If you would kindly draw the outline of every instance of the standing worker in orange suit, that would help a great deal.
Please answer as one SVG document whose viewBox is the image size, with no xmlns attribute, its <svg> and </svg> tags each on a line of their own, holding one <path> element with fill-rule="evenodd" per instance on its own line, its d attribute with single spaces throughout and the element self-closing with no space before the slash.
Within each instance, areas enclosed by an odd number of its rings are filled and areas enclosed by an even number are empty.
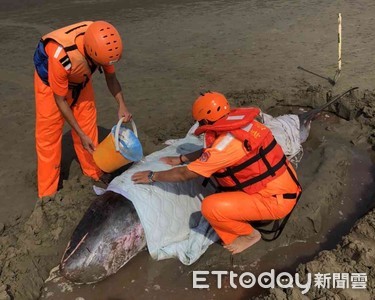
<svg viewBox="0 0 375 300">
<path fill-rule="evenodd" d="M 97 115 L 92 82 L 92 75 L 96 69 L 104 73 L 108 88 L 118 103 L 118 118 L 124 117 L 125 122 L 129 121 L 132 117 L 125 104 L 121 88 L 117 78 L 113 64 L 121 58 L 123 47 L 121 38 L 114 26 L 104 21 L 84 21 L 56 30 L 42 37 L 34 54 L 34 61 L 35 69 L 34 80 L 36 111 L 36 148 L 38 164 L 38 197 L 51 196 L 57 192 L 60 173 L 62 132 L 65 119 L 71 127 L 74 146 L 83 173 L 97 181 L 102 177 L 103 173 L 94 163 L 92 154 L 98 143 Z"/>
<path fill-rule="evenodd" d="M 258 108 L 241 108 L 231 110 L 226 98 L 222 94 L 214 92 L 208 92 L 199 97 L 193 105 L 193 118 L 200 123 L 194 134 L 198 135 L 204 133 L 205 137 L 204 148 L 195 152 L 177 157 L 163 157 L 162 161 L 173 166 L 189 163 L 188 165 L 174 168 L 165 171 L 153 172 L 149 170 L 133 173 L 132 180 L 136 183 L 169 182 L 175 182 L 193 179 L 199 176 L 209 178 L 213 176 L 218 184 L 220 192 L 207 196 L 202 203 L 202 213 L 222 240 L 225 248 L 234 254 L 239 253 L 261 240 L 261 233 L 250 225 L 248 221 L 282 219 L 291 212 L 301 191 L 295 172 L 292 166 L 287 160 L 280 146 L 274 138 L 269 128 L 254 119 L 260 113 Z"/>
</svg>

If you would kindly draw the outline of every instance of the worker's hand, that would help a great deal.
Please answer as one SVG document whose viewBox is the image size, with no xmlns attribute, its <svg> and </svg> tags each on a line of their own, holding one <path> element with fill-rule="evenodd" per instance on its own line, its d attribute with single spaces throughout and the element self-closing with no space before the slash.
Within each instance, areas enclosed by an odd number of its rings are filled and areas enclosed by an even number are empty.
<svg viewBox="0 0 375 300">
<path fill-rule="evenodd" d="M 168 157 L 163 157 L 159 159 L 162 162 L 169 165 L 174 166 L 180 165 L 181 163 L 179 156 L 175 157 L 177 156 L 166 156 Z"/>
<path fill-rule="evenodd" d="M 132 115 L 124 105 L 120 105 L 118 111 L 118 115 L 119 119 L 124 118 L 124 121 L 125 123 L 130 121 L 132 117 Z"/>
<path fill-rule="evenodd" d="M 149 170 L 145 170 L 147 171 L 142 171 L 134 173 L 131 178 L 134 183 L 139 184 L 148 184 L 153 182 L 151 181 L 150 181 L 149 177 L 148 177 L 151 171 Z"/>
<path fill-rule="evenodd" d="M 83 134 L 80 138 L 81 140 L 81 142 L 84 148 L 85 149 L 90 153 L 92 154 L 94 152 L 95 148 L 95 147 L 92 141 L 88 136 Z"/>
</svg>

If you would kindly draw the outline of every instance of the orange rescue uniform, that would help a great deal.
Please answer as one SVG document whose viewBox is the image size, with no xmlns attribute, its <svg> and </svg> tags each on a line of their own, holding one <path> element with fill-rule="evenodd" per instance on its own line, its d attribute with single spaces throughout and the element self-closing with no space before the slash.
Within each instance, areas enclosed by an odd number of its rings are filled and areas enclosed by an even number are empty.
<svg viewBox="0 0 375 300">
<path fill-rule="evenodd" d="M 36 148 L 38 164 L 38 196 L 40 197 L 52 195 L 57 191 L 60 173 L 62 132 L 63 132 L 64 119 L 54 99 L 54 94 L 61 96 L 65 96 L 69 106 L 73 103 L 71 84 L 69 80 L 71 74 L 75 67 L 76 59 L 68 60 L 63 60 L 67 57 L 67 53 L 62 46 L 54 40 L 50 40 L 46 43 L 45 50 L 48 56 L 48 80 L 49 86 L 42 81 L 36 71 L 34 74 L 34 81 L 36 112 Z M 91 76 L 91 72 L 80 75 L 88 81 L 81 91 L 77 100 L 71 108 L 74 116 L 83 131 L 93 142 L 95 146 L 98 144 L 98 131 L 96 122 L 97 114 Z M 71 132 L 75 150 L 83 172 L 86 175 L 97 181 L 103 172 L 96 166 L 90 153 L 84 149 L 79 137 L 73 129 Z M 75 38 L 75 43 L 80 53 L 84 55 L 83 33 Z M 104 73 L 115 73 L 114 65 L 109 66 L 103 66 Z"/>
<path fill-rule="evenodd" d="M 256 192 L 250 194 L 243 191 L 224 192 L 212 194 L 204 199 L 202 203 L 202 213 L 225 244 L 230 244 L 239 236 L 252 234 L 253 228 L 247 221 L 266 220 L 274 220 L 283 218 L 290 213 L 296 203 L 296 199 L 284 199 L 283 194 L 287 194 L 300 193 L 300 188 L 292 178 L 286 169 L 283 173 L 267 183 L 265 187 Z M 186 168 L 204 177 L 208 178 L 215 173 L 224 169 L 235 165 L 245 157 L 248 153 L 245 148 L 243 142 L 235 138 L 230 133 L 224 133 L 217 138 L 211 147 L 205 149 L 200 158 L 190 163 Z M 286 162 L 295 176 L 295 172 L 289 162 Z"/>
</svg>

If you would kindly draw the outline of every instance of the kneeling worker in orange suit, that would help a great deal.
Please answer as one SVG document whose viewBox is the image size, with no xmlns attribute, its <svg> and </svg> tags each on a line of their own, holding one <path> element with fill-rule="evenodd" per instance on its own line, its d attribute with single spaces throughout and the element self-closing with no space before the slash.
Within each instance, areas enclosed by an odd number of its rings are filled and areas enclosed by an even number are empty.
<svg viewBox="0 0 375 300">
<path fill-rule="evenodd" d="M 92 75 L 96 69 L 103 70 L 108 88 L 118 104 L 118 118 L 124 117 L 125 122 L 129 121 L 132 117 L 125 104 L 120 84 L 117 79 L 113 64 L 121 58 L 123 48 L 121 37 L 113 25 L 103 21 L 84 21 L 56 30 L 42 37 L 34 54 L 34 61 L 35 69 L 34 80 L 36 111 L 36 148 L 38 163 L 38 197 L 51 196 L 57 192 L 60 173 L 61 153 L 61 145 L 64 119 L 72 128 L 72 136 L 75 150 L 83 173 L 97 181 L 104 174 L 93 162 L 92 154 L 98 143 L 98 131 L 96 121 L 97 116 L 92 81 Z"/>
<path fill-rule="evenodd" d="M 280 146 L 276 141 L 268 128 L 254 119 L 261 112 L 256 108 L 240 108 L 231 110 L 226 98 L 222 94 L 215 92 L 207 92 L 198 98 L 193 105 L 193 117 L 200 125 L 194 133 L 198 135 L 204 133 L 205 143 L 203 149 L 196 152 L 175 157 L 163 157 L 162 161 L 173 166 L 190 163 L 186 166 L 182 166 L 159 172 L 143 171 L 133 174 L 132 179 L 135 183 L 174 182 L 188 180 L 201 176 L 208 178 L 213 176 L 218 184 L 220 192 L 207 196 L 202 203 L 202 213 L 222 240 L 225 248 L 234 254 L 239 253 L 261 240 L 261 233 L 250 225 L 248 221 L 281 219 L 290 213 L 301 190 L 293 167 L 287 160 Z"/>
</svg>

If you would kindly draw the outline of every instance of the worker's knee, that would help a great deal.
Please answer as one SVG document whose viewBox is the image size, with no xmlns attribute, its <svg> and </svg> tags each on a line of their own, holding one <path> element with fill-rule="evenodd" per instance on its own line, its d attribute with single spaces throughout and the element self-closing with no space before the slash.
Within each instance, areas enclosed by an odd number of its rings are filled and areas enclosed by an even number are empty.
<svg viewBox="0 0 375 300">
<path fill-rule="evenodd" d="M 217 198 L 215 194 L 214 194 L 207 197 L 203 200 L 201 208 L 203 216 L 208 220 L 213 219 L 219 219 L 226 215 L 225 214 L 226 210 L 229 209 L 227 203 L 218 199 Z"/>
</svg>

